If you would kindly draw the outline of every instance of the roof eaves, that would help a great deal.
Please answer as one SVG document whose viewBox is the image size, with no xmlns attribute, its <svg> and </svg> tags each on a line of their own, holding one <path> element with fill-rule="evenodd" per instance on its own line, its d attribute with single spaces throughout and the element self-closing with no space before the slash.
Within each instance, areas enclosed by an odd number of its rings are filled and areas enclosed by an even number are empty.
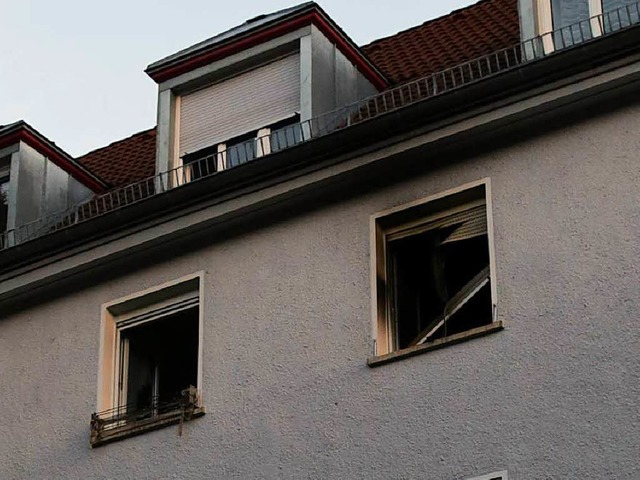
<svg viewBox="0 0 640 480">
<path fill-rule="evenodd" d="M 314 24 L 334 43 L 340 48 L 346 55 L 379 90 L 384 89 L 390 84 L 389 80 L 384 74 L 361 50 L 357 45 L 326 13 L 321 7 L 314 2 L 307 2 L 276 17 L 267 17 L 263 21 L 259 21 L 258 27 L 241 31 L 236 35 L 228 36 L 218 43 L 207 41 L 201 43 L 158 62 L 149 65 L 145 71 L 152 79 L 159 83 L 219 59 L 259 44 L 308 24 Z"/>
<path fill-rule="evenodd" d="M 292 7 L 284 9 L 268 14 L 260 15 L 248 20 L 242 24 L 196 44 L 188 47 L 148 65 L 145 71 L 148 72 L 161 68 L 197 54 L 208 49 L 250 34 L 273 23 L 280 21 L 293 14 L 304 11 L 317 5 L 311 1 Z"/>
</svg>

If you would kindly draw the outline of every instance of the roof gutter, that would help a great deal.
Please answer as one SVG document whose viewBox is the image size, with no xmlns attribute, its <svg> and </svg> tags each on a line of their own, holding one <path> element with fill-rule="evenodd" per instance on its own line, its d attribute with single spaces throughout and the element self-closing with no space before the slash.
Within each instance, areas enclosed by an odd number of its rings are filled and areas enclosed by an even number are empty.
<svg viewBox="0 0 640 480">
<path fill-rule="evenodd" d="M 371 119 L 254 161 L 174 189 L 96 218 L 19 245 L 0 252 L 0 271 L 8 272 L 96 240 L 107 242 L 109 237 L 147 222 L 158 222 L 201 204 L 214 204 L 280 183 L 285 179 L 295 178 L 362 154 L 363 149 L 371 148 L 372 138 L 376 140 L 376 148 L 435 129 L 434 124 L 479 108 L 491 108 L 495 104 L 550 84 L 581 75 L 588 78 L 591 70 L 640 53 L 640 26 L 638 26 L 523 65 L 517 68 L 479 82 Z"/>
</svg>

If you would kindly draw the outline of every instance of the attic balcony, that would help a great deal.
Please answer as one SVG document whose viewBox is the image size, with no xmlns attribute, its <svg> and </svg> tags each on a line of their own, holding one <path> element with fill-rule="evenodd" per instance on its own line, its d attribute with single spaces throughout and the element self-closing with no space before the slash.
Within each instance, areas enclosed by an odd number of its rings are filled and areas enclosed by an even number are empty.
<svg viewBox="0 0 640 480">
<path fill-rule="evenodd" d="M 583 46 L 598 45 L 601 40 L 629 31 L 621 52 L 633 48 L 640 18 L 639 2 L 516 44 L 512 46 L 398 86 L 341 108 L 304 121 L 288 125 L 278 130 L 263 129 L 250 139 L 233 143 L 226 142 L 224 147 L 210 150 L 178 167 L 96 196 L 87 202 L 5 232 L 0 237 L 0 252 L 148 200 L 219 176 L 221 181 L 225 176 L 266 160 L 341 131 L 347 132 L 382 118 L 417 106 L 430 104 L 433 118 L 442 118 L 449 114 L 448 104 L 457 99 L 469 106 L 484 98 L 481 87 L 490 79 L 516 72 L 512 77 L 513 90 L 521 88 L 526 75 L 518 71 L 528 66 L 538 84 L 551 81 L 558 70 L 546 62 L 557 56 L 556 66 L 566 65 L 561 56 Z M 612 52 L 611 45 L 603 45 L 589 57 L 593 62 L 604 61 L 605 53 Z M 571 67 L 572 71 L 589 69 L 579 51 Z M 440 97 L 445 107 L 439 109 L 437 101 Z M 471 92 L 472 85 L 477 85 L 479 90 Z M 613 51 L 622 43 L 616 40 Z M 467 98 L 460 93 L 469 90 Z M 593 25 L 601 25 L 600 30 L 594 29 Z M 554 48 L 548 48 L 549 42 L 553 42 Z M 242 186 L 246 187 L 248 180 L 243 180 Z M 390 124 L 400 128 L 393 120 Z"/>
</svg>

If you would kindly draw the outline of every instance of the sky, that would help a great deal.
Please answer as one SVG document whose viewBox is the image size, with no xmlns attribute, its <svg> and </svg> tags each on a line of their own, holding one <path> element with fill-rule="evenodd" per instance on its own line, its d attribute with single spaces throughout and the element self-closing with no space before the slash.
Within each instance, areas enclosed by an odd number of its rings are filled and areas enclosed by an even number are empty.
<svg viewBox="0 0 640 480">
<path fill-rule="evenodd" d="M 304 0 L 239 0 L 222 2 L 218 0 L 19 0 L 0 0 L 0 126 L 22 119 L 71 155 L 78 156 L 156 125 L 157 85 L 143 72 L 147 65 L 177 51 L 242 23 L 250 18 L 301 3 Z M 473 0 L 317 0 L 327 13 L 359 46 L 390 35 L 476 2 Z"/>
</svg>

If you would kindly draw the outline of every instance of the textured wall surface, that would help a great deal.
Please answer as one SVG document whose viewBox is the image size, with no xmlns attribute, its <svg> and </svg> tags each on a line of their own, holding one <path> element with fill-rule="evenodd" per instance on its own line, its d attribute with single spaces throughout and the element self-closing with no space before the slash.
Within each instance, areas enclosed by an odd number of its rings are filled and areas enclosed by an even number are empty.
<svg viewBox="0 0 640 480">
<path fill-rule="evenodd" d="M 512 479 L 638 479 L 640 340 L 637 325 L 640 302 L 640 227 L 639 106 L 630 107 L 455 164 L 367 194 L 304 213 L 122 276 L 113 270 L 109 279 L 28 307 L 0 321 L 0 479 L 43 478 L 288 478 L 323 478 L 462 479 L 507 468 Z M 507 327 L 501 332 L 374 369 L 364 363 L 371 350 L 369 251 L 369 216 L 373 213 L 485 177 L 491 177 L 497 266 L 499 317 Z M 174 426 L 92 450 L 88 446 L 90 413 L 95 409 L 101 304 L 200 270 L 205 270 L 204 398 L 208 414 L 186 425 L 182 438 Z"/>
</svg>

